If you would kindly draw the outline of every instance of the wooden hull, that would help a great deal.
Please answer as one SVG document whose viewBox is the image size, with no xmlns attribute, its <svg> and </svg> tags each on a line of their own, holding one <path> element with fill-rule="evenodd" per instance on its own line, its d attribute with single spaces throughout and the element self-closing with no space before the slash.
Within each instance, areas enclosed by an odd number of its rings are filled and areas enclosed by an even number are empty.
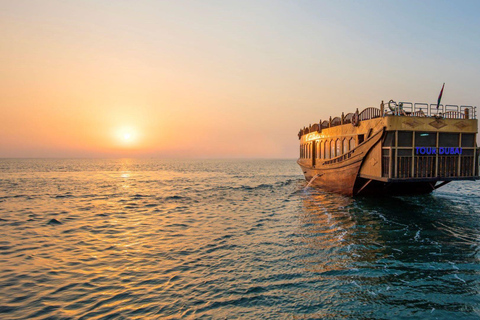
<svg viewBox="0 0 480 320">
<path fill-rule="evenodd" d="M 313 186 L 318 187 L 327 191 L 343 194 L 349 196 L 353 196 L 353 189 L 360 166 L 361 162 L 357 162 L 335 170 L 324 170 L 305 167 L 299 164 L 303 171 L 306 179 Z"/>
<path fill-rule="evenodd" d="M 306 179 L 310 185 L 321 188 L 327 191 L 338 193 L 349 196 L 355 195 L 354 189 L 362 163 L 369 152 L 381 140 L 384 130 L 383 128 L 374 134 L 368 139 L 357 147 L 345 155 L 332 159 L 321 161 L 314 167 L 309 165 L 309 161 L 298 160 L 297 162 L 302 169 Z"/>
</svg>

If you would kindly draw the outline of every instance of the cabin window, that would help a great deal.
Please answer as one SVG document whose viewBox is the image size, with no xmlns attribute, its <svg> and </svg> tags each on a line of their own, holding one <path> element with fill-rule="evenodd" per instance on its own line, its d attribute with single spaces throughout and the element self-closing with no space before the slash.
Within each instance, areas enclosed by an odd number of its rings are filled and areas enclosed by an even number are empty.
<svg viewBox="0 0 480 320">
<path fill-rule="evenodd" d="M 459 145 L 459 134 L 457 133 L 440 133 L 439 136 L 439 146 L 442 147 L 458 147 Z"/>
<path fill-rule="evenodd" d="M 342 140 L 340 139 L 339 138 L 336 142 L 336 155 L 339 156 L 341 154 L 342 150 Z"/>
<path fill-rule="evenodd" d="M 411 157 L 412 155 L 412 150 L 410 149 L 399 149 L 398 152 L 398 157 Z"/>
<path fill-rule="evenodd" d="M 474 139 L 474 134 L 462 134 L 461 145 L 463 147 L 473 147 L 475 146 Z"/>
<path fill-rule="evenodd" d="M 331 143 L 330 157 L 333 158 L 336 156 L 335 154 L 335 150 L 336 144 L 335 146 L 335 141 L 332 140 Z"/>
<path fill-rule="evenodd" d="M 349 144 L 347 140 L 344 140 L 343 143 L 343 153 L 348 153 L 349 149 Z"/>
<path fill-rule="evenodd" d="M 355 147 L 355 140 L 356 139 L 352 138 L 350 140 L 350 148 L 349 146 L 350 150 L 353 150 Z"/>
<path fill-rule="evenodd" d="M 320 150 L 321 152 L 320 146 L 321 142 L 319 141 L 315 142 L 317 143 L 316 153 L 316 157 L 320 159 L 321 158 L 321 154 Z"/>
<path fill-rule="evenodd" d="M 358 135 L 358 144 L 361 144 L 364 140 L 364 135 Z"/>
<path fill-rule="evenodd" d="M 389 131 L 391 132 L 387 132 L 384 142 L 384 146 L 386 147 L 390 147 L 394 146 L 395 142 L 395 132 L 393 131 Z"/>
<path fill-rule="evenodd" d="M 331 142 L 327 141 L 325 143 L 325 159 L 329 159 L 330 157 L 330 143 Z"/>
<path fill-rule="evenodd" d="M 415 146 L 422 147 L 435 147 L 436 145 L 436 133 L 434 132 L 416 132 L 415 135 Z M 399 143 L 400 145 L 400 140 Z"/>
<path fill-rule="evenodd" d="M 320 143 L 320 147 L 319 149 L 320 153 L 320 157 L 319 157 L 320 159 L 324 157 L 324 143 L 322 140 Z"/>
<path fill-rule="evenodd" d="M 398 147 L 412 147 L 413 133 L 414 132 L 408 131 L 398 131 Z"/>
</svg>

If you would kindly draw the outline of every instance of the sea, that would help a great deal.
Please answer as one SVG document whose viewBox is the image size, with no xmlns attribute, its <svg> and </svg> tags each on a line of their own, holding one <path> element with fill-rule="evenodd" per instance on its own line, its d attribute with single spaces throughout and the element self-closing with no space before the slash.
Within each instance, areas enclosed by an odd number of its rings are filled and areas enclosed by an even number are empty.
<svg viewBox="0 0 480 320">
<path fill-rule="evenodd" d="M 453 182 L 428 195 L 404 197 L 352 198 L 326 192 L 308 186 L 294 160 L 44 159 L 0 159 L 0 319 L 371 319 L 480 319 L 480 182 Z"/>
</svg>

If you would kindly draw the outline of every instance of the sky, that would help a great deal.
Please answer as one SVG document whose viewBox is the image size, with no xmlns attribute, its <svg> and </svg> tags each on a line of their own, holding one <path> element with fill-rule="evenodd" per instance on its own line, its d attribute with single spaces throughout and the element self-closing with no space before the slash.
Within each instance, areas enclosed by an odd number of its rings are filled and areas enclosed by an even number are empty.
<svg viewBox="0 0 480 320">
<path fill-rule="evenodd" d="M 446 82 L 442 102 L 446 104 L 480 105 L 480 1 L 214 1 L 48 1 L 0 0 L 0 157 L 96 157 L 221 158 L 298 158 L 298 130 L 305 125 L 371 106 L 379 106 L 381 100 L 390 100 L 435 103 L 443 82 Z"/>
</svg>

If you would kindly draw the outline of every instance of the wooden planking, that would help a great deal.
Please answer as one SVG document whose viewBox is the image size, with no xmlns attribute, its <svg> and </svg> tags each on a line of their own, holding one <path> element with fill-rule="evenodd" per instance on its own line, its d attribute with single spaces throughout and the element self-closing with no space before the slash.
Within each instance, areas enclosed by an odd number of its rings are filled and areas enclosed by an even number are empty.
<svg viewBox="0 0 480 320">
<path fill-rule="evenodd" d="M 369 176 L 382 177 L 382 143 L 377 143 L 370 151 L 365 158 L 360 170 L 360 174 Z"/>
</svg>

